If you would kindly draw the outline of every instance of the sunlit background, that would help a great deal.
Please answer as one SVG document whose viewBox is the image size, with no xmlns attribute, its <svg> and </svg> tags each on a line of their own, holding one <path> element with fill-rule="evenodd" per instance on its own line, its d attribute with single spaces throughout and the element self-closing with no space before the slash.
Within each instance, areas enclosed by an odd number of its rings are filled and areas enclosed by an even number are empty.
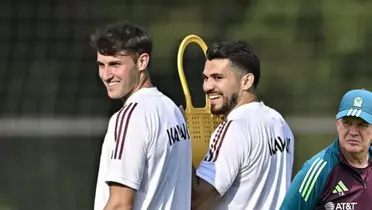
<svg viewBox="0 0 372 210">
<path fill-rule="evenodd" d="M 304 162 L 335 139 L 335 116 L 341 96 L 350 88 L 361 88 L 372 89 L 372 66 L 371 62 L 372 48 L 372 2 L 365 0 L 284 0 L 280 1 L 262 0 L 258 1 L 194 0 L 187 1 L 173 0 L 108 0 L 104 1 L 70 0 L 3 0 L 0 4 L 0 203 L 0 210 L 73 210 L 92 209 L 97 171 L 101 146 L 109 117 L 122 106 L 120 102 L 109 100 L 98 78 L 94 51 L 88 46 L 89 35 L 96 27 L 109 22 L 128 19 L 143 26 L 153 38 L 154 48 L 150 72 L 155 85 L 179 104 L 184 104 L 184 98 L 176 69 L 176 55 L 181 39 L 190 34 L 198 34 L 209 44 L 213 41 L 239 39 L 248 41 L 258 53 L 262 66 L 262 77 L 258 91 L 260 99 L 283 114 L 290 124 L 296 136 L 295 142 L 296 154 L 294 173 L 298 171 Z M 202 52 L 197 46 L 189 46 L 184 59 L 186 72 L 195 107 L 205 105 L 201 86 L 201 74 L 204 60 Z"/>
</svg>

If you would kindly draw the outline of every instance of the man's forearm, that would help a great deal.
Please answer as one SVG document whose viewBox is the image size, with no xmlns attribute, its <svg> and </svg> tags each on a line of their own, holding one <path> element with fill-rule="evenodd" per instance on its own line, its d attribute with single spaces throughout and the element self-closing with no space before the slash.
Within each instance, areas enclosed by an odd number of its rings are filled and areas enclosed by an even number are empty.
<svg viewBox="0 0 372 210">
<path fill-rule="evenodd" d="M 110 190 L 110 196 L 108 201 L 104 210 L 131 210 L 133 209 L 135 194 L 135 190 L 122 184 L 113 182 L 109 182 Z"/>
<path fill-rule="evenodd" d="M 193 188 L 192 197 L 191 210 L 206 210 L 213 209 L 213 207 L 220 198 L 220 196 L 215 189 L 213 189 L 209 186 L 204 185 L 204 181 L 197 178 L 196 182 L 199 183 Z"/>
<path fill-rule="evenodd" d="M 192 166 L 192 196 L 191 209 L 194 210 L 205 210 L 212 209 L 212 208 L 220 198 L 220 196 L 216 189 L 211 185 L 202 179 L 196 176 L 196 170 L 194 166 Z"/>
</svg>

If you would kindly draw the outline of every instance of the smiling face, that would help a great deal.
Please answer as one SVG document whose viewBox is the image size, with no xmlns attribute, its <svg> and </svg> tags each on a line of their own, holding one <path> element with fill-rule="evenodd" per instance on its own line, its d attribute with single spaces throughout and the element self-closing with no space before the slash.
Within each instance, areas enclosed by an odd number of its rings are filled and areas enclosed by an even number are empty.
<svg viewBox="0 0 372 210">
<path fill-rule="evenodd" d="M 336 125 L 338 133 L 339 139 L 339 144 L 341 149 L 348 153 L 355 154 L 365 152 L 369 150 L 371 144 L 372 136 L 372 125 L 368 123 L 362 119 L 357 117 L 344 117 L 336 121 Z"/>
<path fill-rule="evenodd" d="M 210 102 L 211 106 L 211 113 L 217 115 L 226 115 L 237 105 L 238 101 L 238 97 L 241 91 L 240 84 L 239 73 L 235 71 L 231 70 L 232 66 L 230 61 L 227 59 L 215 59 L 211 60 L 206 60 L 205 67 L 203 73 L 203 90 L 209 97 Z"/>
<path fill-rule="evenodd" d="M 112 99 L 120 99 L 125 97 L 132 92 L 137 85 L 139 81 L 139 70 L 137 66 L 132 57 L 127 54 L 123 52 L 117 54 L 113 56 L 108 56 L 97 53 L 97 61 L 99 69 L 99 75 L 107 89 L 108 96 Z"/>
</svg>

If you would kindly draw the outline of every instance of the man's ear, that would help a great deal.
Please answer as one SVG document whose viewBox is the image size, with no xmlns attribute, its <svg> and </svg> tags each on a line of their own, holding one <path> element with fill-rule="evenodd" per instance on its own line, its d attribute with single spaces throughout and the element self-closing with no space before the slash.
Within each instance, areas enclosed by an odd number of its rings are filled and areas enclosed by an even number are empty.
<svg viewBox="0 0 372 210">
<path fill-rule="evenodd" d="M 137 66 L 139 71 L 141 71 L 145 70 L 148 66 L 150 59 L 150 58 L 149 54 L 145 53 L 143 53 L 138 57 L 137 62 Z"/>
<path fill-rule="evenodd" d="M 343 119 L 336 119 L 336 128 L 337 130 L 340 126 L 342 122 L 340 121 Z"/>
<path fill-rule="evenodd" d="M 245 75 L 241 78 L 241 86 L 243 90 L 247 91 L 251 88 L 253 87 L 254 79 L 255 79 L 253 74 L 251 73 L 249 73 Z"/>
</svg>

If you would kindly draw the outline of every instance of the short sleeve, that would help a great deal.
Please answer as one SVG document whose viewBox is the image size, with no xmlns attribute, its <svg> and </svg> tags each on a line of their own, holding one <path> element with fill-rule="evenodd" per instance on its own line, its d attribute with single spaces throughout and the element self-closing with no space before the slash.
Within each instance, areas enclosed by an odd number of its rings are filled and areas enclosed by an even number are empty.
<svg viewBox="0 0 372 210">
<path fill-rule="evenodd" d="M 316 158 L 313 160 L 307 161 L 302 168 L 297 174 L 291 184 L 286 194 L 283 202 L 280 209 L 283 210 L 311 210 L 315 209 L 318 202 L 324 186 L 324 179 L 326 172 L 326 168 L 327 162 L 321 158 Z"/>
<path fill-rule="evenodd" d="M 110 155 L 110 159 L 108 164 L 108 168 L 105 181 L 108 182 L 113 182 L 125 185 L 136 190 L 138 190 L 140 186 L 146 162 L 147 154 L 148 135 L 147 133 L 145 112 L 139 107 L 137 103 L 130 103 L 123 108 L 119 112 L 112 132 L 114 132 L 115 143 Z"/>
<path fill-rule="evenodd" d="M 226 121 L 218 127 L 212 136 L 211 139 L 209 151 L 197 169 L 196 175 L 211 184 L 219 193 L 222 197 L 224 195 L 233 183 L 239 172 L 245 158 L 245 153 L 249 153 L 249 149 L 246 144 L 248 136 L 244 134 L 244 130 L 238 122 L 239 121 Z"/>
</svg>

